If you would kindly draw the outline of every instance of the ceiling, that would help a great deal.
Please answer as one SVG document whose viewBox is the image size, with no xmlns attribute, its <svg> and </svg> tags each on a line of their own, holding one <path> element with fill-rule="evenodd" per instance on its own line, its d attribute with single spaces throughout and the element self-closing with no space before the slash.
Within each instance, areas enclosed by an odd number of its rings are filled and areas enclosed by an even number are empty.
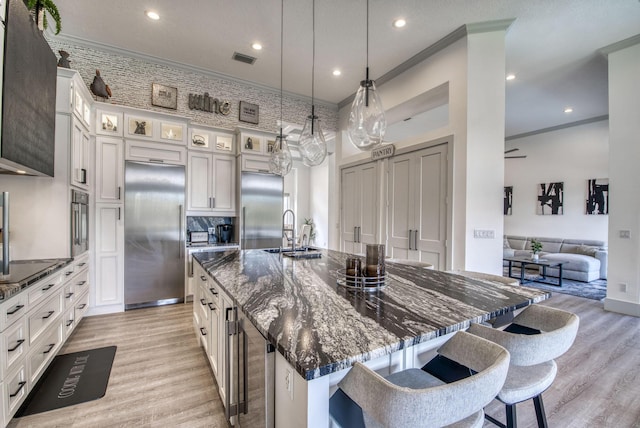
<svg viewBox="0 0 640 428">
<path fill-rule="evenodd" d="M 506 34 L 506 73 L 515 73 L 516 79 L 506 82 L 506 135 L 511 136 L 607 115 L 607 58 L 597 50 L 640 33 L 640 0 L 369 0 L 369 61 L 371 77 L 376 79 L 465 24 L 516 18 Z M 56 0 L 62 19 L 62 36 L 89 41 L 197 67 L 274 88 L 280 88 L 280 0 L 180 0 L 115 0 L 93 1 Z M 315 98 L 337 105 L 353 94 L 364 77 L 366 36 L 366 2 L 362 0 L 317 0 L 315 7 Z M 283 91 L 311 97 L 312 47 L 312 0 L 284 0 L 284 52 Z M 235 51 L 256 57 L 257 61 L 252 65 L 231 60 Z M 408 24 L 402 29 L 392 28 L 392 20 L 399 17 L 405 18 Z M 153 22 L 144 15 L 145 10 L 156 10 L 161 19 Z M 264 45 L 261 51 L 252 50 L 251 44 L 257 41 Z M 343 72 L 338 78 L 331 74 L 335 67 Z M 574 108 L 572 114 L 563 113 L 567 106 Z"/>
</svg>

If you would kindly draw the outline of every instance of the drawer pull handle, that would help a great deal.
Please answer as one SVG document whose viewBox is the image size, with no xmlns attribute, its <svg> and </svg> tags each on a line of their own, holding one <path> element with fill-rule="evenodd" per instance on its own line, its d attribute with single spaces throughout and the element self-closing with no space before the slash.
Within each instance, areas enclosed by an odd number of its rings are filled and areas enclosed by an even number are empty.
<svg viewBox="0 0 640 428">
<path fill-rule="evenodd" d="M 209 304 L 208 302 L 208 305 L 211 311 L 215 311 L 217 309 L 211 305 L 213 305 L 214 304 L 210 302 Z"/>
<path fill-rule="evenodd" d="M 55 312 L 56 311 L 49 311 L 47 315 L 43 316 L 42 319 L 47 319 L 51 317 Z"/>
<path fill-rule="evenodd" d="M 44 288 L 42 288 L 42 291 L 47 291 L 56 285 L 54 284 L 50 284 Z"/>
<path fill-rule="evenodd" d="M 200 276 L 200 277 L 202 281 L 206 282 L 206 277 L 203 275 Z"/>
<path fill-rule="evenodd" d="M 86 281 L 82 281 L 77 284 L 78 286 L 82 286 L 87 283 L 86 282 Z"/>
<path fill-rule="evenodd" d="M 71 298 L 74 294 L 75 293 L 71 292 L 65 295 L 65 297 L 66 299 Z"/>
<path fill-rule="evenodd" d="M 79 311 L 80 310 L 84 309 L 86 306 L 86 304 L 84 303 L 78 306 Z"/>
<path fill-rule="evenodd" d="M 210 292 L 214 295 L 218 295 L 218 293 L 217 290 L 216 292 L 214 288 L 210 288 Z"/>
<path fill-rule="evenodd" d="M 82 267 L 86 265 L 86 263 L 84 262 L 80 263 L 79 263 L 78 267 Z"/>
<path fill-rule="evenodd" d="M 22 389 L 26 384 L 26 382 L 24 381 L 19 382 L 19 386 L 15 393 L 10 394 L 10 398 L 16 397 L 20 392 Z"/>
<path fill-rule="evenodd" d="M 25 341 L 24 339 L 21 339 L 17 341 L 16 345 L 12 348 L 8 349 L 8 352 L 13 352 L 19 348 Z"/>
<path fill-rule="evenodd" d="M 16 306 L 13 310 L 5 312 L 8 314 L 6 315 L 12 315 L 14 314 L 24 307 L 24 305 L 16 305 Z"/>
<path fill-rule="evenodd" d="M 69 276 L 69 275 L 73 274 L 73 271 L 67 271 L 66 273 L 65 271 L 65 276 Z"/>
<path fill-rule="evenodd" d="M 201 304 L 204 306 L 207 304 L 204 298 L 200 299 Z"/>
<path fill-rule="evenodd" d="M 205 336 L 206 336 L 206 331 L 202 326 L 200 329 L 202 335 Z"/>
<path fill-rule="evenodd" d="M 53 344 L 49 344 L 49 349 L 45 351 L 43 351 L 43 354 L 47 354 L 50 353 L 55 346 L 56 345 L 54 342 Z"/>
<path fill-rule="evenodd" d="M 68 327 L 73 324 L 74 320 L 68 320 L 66 324 L 66 327 Z"/>
</svg>

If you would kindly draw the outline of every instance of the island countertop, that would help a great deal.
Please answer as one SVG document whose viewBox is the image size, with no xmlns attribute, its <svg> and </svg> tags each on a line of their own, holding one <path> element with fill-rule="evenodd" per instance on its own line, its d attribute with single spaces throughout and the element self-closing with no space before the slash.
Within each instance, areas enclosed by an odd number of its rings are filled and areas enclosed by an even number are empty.
<svg viewBox="0 0 640 428">
<path fill-rule="evenodd" d="M 381 290 L 373 292 L 354 291 L 337 284 L 337 270 L 344 268 L 348 254 L 329 250 L 321 250 L 321 258 L 296 260 L 260 250 L 235 250 L 231 251 L 197 253 L 193 256 L 250 320 L 266 339 L 271 342 L 304 379 L 311 380 L 349 367 L 356 361 L 366 361 L 467 327 L 472 322 L 481 322 L 493 317 L 550 298 L 550 293 L 527 287 L 492 284 L 439 271 L 386 262 L 386 270 L 390 278 L 389 284 Z"/>
</svg>

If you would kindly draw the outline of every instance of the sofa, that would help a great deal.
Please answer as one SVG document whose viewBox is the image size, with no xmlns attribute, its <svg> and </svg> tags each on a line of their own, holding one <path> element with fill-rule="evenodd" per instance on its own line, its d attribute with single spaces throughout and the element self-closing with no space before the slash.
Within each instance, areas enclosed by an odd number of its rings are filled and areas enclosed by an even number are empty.
<svg viewBox="0 0 640 428">
<path fill-rule="evenodd" d="M 543 244 L 542 250 L 539 254 L 541 258 L 552 261 L 563 261 L 563 278 L 586 282 L 607 278 L 607 260 L 608 254 L 605 242 L 596 240 L 565 239 L 559 238 L 529 237 L 510 235 L 504 235 L 503 257 L 532 257 L 531 242 L 534 238 Z M 547 268 L 546 272 L 548 276 L 559 276 L 559 268 Z M 504 265 L 509 264 L 505 260 Z"/>
</svg>

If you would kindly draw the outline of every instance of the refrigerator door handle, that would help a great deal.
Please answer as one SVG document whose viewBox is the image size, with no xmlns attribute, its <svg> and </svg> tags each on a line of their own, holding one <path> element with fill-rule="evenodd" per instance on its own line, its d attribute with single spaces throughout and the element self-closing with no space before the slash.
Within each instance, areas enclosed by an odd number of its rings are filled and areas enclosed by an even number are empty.
<svg viewBox="0 0 640 428">
<path fill-rule="evenodd" d="M 179 210 L 179 247 L 178 258 L 181 259 L 184 257 L 183 252 L 183 246 L 184 248 L 183 239 L 184 228 L 183 223 L 183 206 L 181 203 L 179 206 L 178 204 Z"/>
<path fill-rule="evenodd" d="M 246 247 L 246 206 L 243 206 L 242 211 L 242 242 L 241 249 L 245 249 Z"/>
</svg>

